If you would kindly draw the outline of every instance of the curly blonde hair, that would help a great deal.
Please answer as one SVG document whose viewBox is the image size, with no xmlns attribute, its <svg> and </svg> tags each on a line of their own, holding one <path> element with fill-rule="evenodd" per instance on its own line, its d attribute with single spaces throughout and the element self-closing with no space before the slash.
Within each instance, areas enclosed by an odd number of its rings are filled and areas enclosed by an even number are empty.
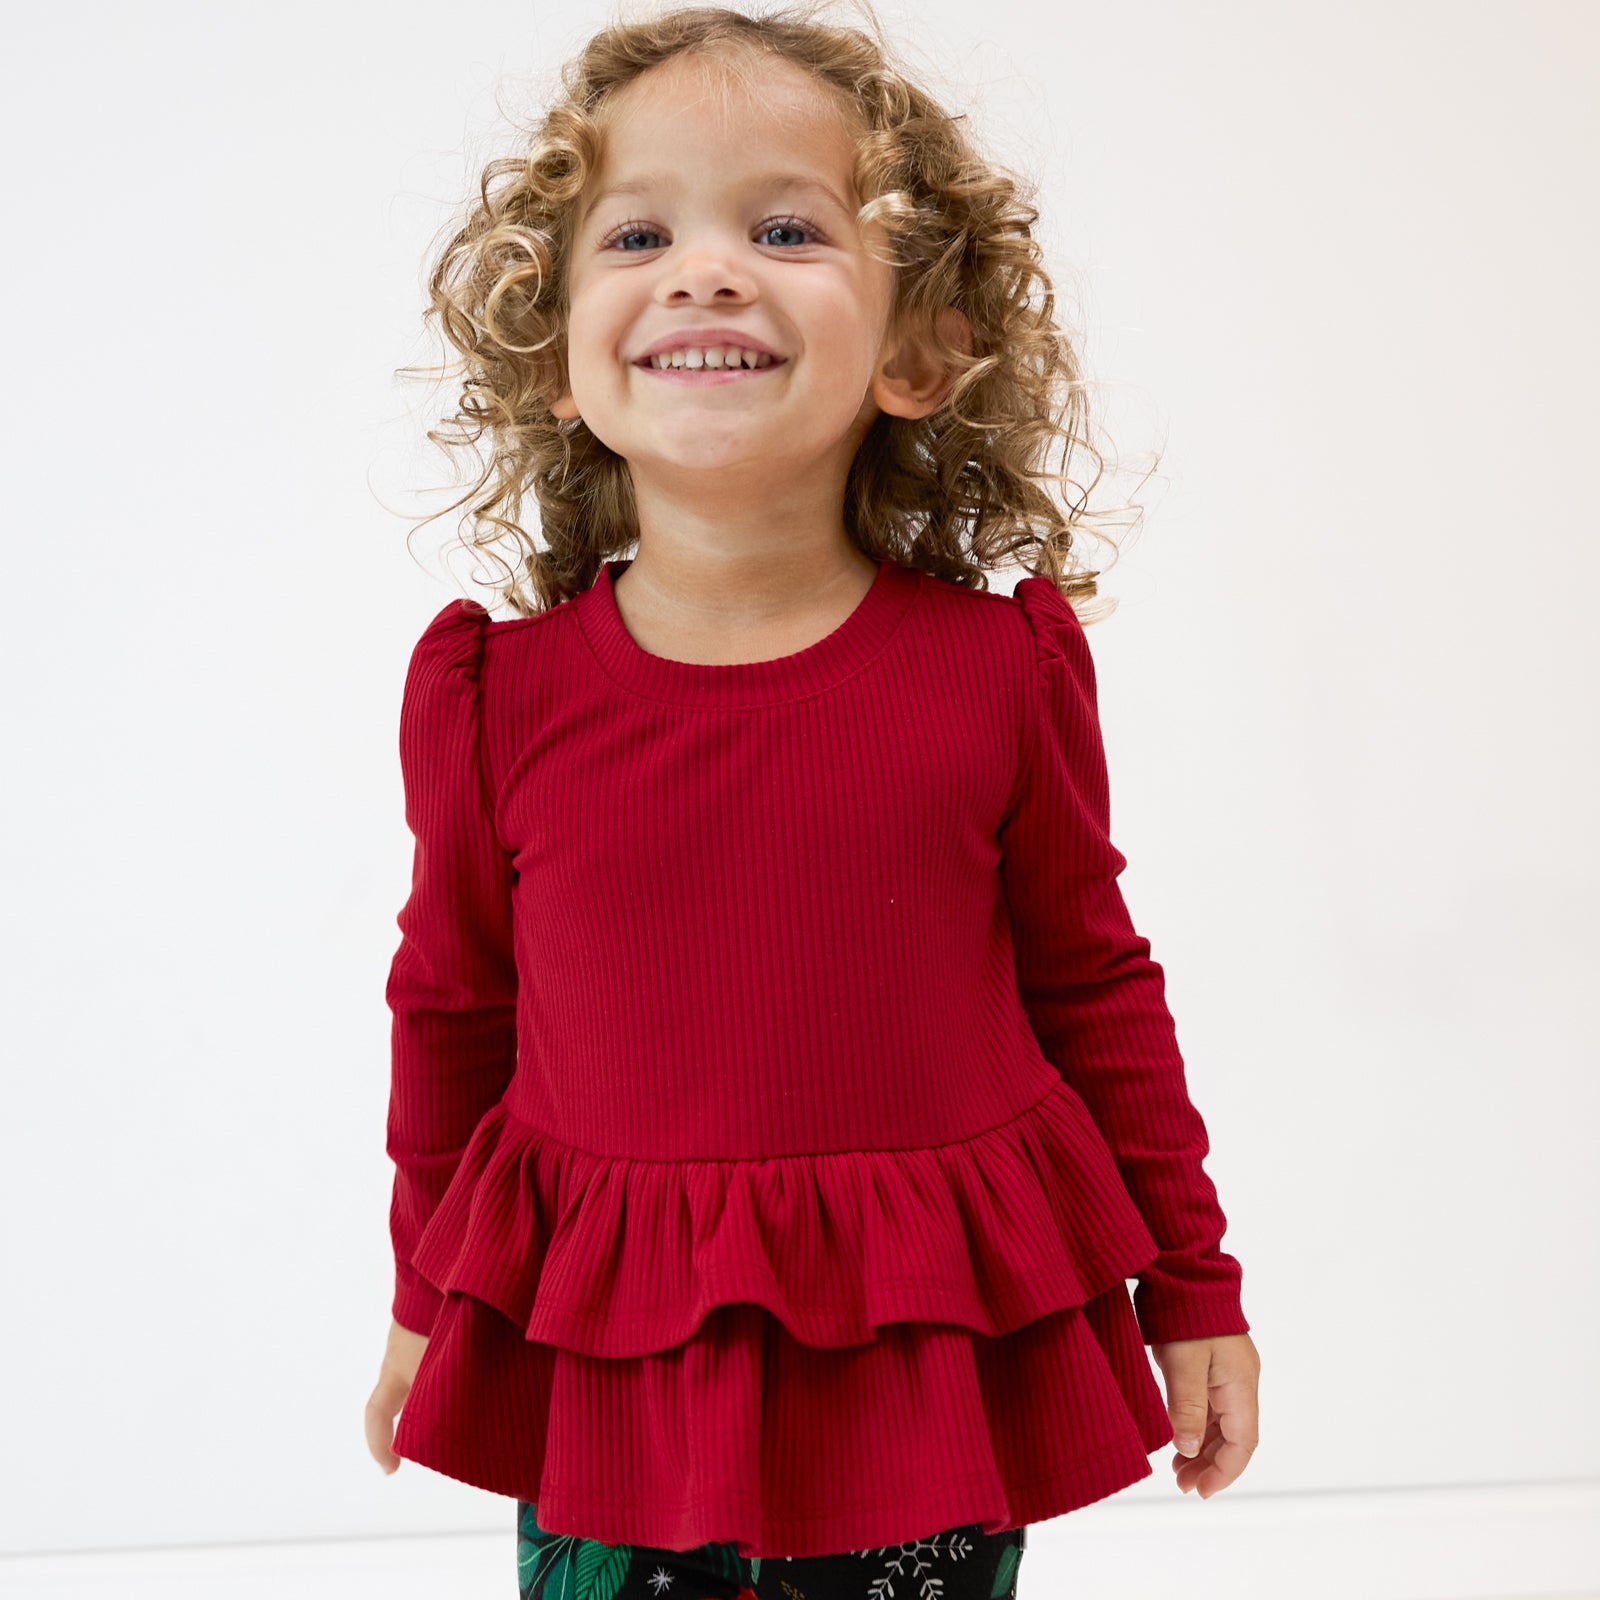
<svg viewBox="0 0 1600 1600">
<path fill-rule="evenodd" d="M 795 63 L 833 92 L 857 137 L 853 167 L 862 227 L 878 222 L 892 245 L 894 327 L 914 330 L 958 375 L 938 408 L 916 420 L 880 413 L 861 443 L 849 471 L 844 504 L 847 532 L 862 552 L 984 590 L 988 571 L 1014 558 L 1028 572 L 1047 576 L 1075 606 L 1096 596 L 1098 570 L 1078 566 L 1074 546 L 1079 528 L 1115 546 L 1102 529 L 1138 507 L 1091 512 L 1086 503 L 1107 462 L 1090 438 L 1087 395 L 1075 341 L 1055 319 L 1056 293 L 1035 234 L 1034 187 L 978 151 L 965 127 L 895 65 L 869 0 L 854 0 L 868 31 L 819 21 L 829 0 L 799 0 L 759 16 L 714 6 L 690 6 L 602 29 L 561 70 L 562 93 L 524 137 L 525 153 L 489 162 L 476 195 L 430 269 L 428 311 L 460 360 L 435 371 L 462 379 L 457 412 L 426 436 L 439 447 L 472 449 L 486 432 L 491 448 L 468 492 L 418 526 L 470 502 L 467 544 L 505 573 L 495 586 L 503 604 L 526 617 L 589 588 L 606 560 L 628 554 L 639 534 L 629 466 L 578 419 L 557 420 L 550 407 L 566 386 L 567 278 L 579 197 L 599 163 L 609 101 L 616 91 L 672 57 L 692 52 L 749 86 L 772 56 Z M 971 353 L 946 342 L 934 320 L 945 305 L 962 311 L 971 329 Z M 521 526 L 523 499 L 532 488 L 545 549 Z M 1073 449 L 1089 454 L 1096 471 L 1086 486 L 1069 476 Z M 1058 474 L 1044 465 L 1055 443 L 1065 446 Z M 1061 506 L 1039 484 L 1046 478 L 1065 491 Z M 518 554 L 509 564 L 497 547 L 508 541 Z M 1113 603 L 1079 614 L 1088 623 Z"/>
</svg>

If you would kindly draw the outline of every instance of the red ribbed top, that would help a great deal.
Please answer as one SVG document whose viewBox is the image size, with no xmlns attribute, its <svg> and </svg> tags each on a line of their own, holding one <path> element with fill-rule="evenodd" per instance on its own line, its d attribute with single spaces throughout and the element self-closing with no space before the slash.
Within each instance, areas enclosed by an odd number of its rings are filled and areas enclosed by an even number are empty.
<svg viewBox="0 0 1600 1600">
<path fill-rule="evenodd" d="M 649 654 L 627 632 L 611 584 L 628 562 L 609 561 L 592 589 L 541 615 L 498 623 L 465 599 L 444 606 L 415 646 L 401 708 L 400 747 L 415 870 L 391 972 L 394 1317 L 431 1338 L 395 1435 L 395 1452 L 455 1478 L 535 1503 L 546 1530 L 676 1549 L 731 1539 L 745 1556 L 802 1556 L 897 1543 L 966 1522 L 993 1532 L 1061 1514 L 1150 1475 L 1149 1454 L 1173 1438 L 1144 1344 L 1247 1331 L 1200 1117 L 1190 1101 L 1161 974 L 1121 898 L 1090 647 L 1073 610 L 1045 578 L 1024 578 L 1012 596 L 972 591 L 886 560 L 850 617 L 809 649 L 763 662 L 701 665 Z"/>
</svg>

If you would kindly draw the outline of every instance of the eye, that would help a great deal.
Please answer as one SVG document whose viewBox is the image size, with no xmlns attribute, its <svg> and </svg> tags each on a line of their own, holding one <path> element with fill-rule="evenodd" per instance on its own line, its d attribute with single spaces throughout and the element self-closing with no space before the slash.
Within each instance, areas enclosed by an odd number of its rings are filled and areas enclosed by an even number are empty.
<svg viewBox="0 0 1600 1600">
<path fill-rule="evenodd" d="M 655 226 L 640 220 L 634 220 L 623 224 L 606 236 L 597 247 L 601 250 L 611 249 L 628 238 L 639 237 L 661 237 L 660 232 Z M 791 215 L 767 220 L 761 225 L 761 232 L 768 232 L 779 228 L 791 232 L 800 231 L 820 238 L 822 233 L 820 226 L 808 217 Z M 640 253 L 630 249 L 620 253 Z"/>
</svg>

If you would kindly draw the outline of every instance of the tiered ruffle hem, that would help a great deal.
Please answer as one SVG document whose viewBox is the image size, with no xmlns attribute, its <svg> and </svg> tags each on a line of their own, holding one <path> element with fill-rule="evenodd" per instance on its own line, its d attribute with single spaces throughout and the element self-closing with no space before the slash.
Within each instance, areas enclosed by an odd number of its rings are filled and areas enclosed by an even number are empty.
<svg viewBox="0 0 1600 1600">
<path fill-rule="evenodd" d="M 394 1437 L 395 1453 L 451 1477 L 536 1504 L 541 1528 L 608 1541 L 676 1549 L 733 1540 L 744 1557 L 807 1556 L 902 1542 L 966 1522 L 994 1532 L 1064 1514 L 1150 1475 L 1149 1455 L 1173 1437 L 1125 1283 L 1158 1252 L 1080 1098 L 1062 1082 L 1010 1121 L 951 1145 L 733 1160 L 649 1160 L 601 1156 L 560 1142 L 498 1105 L 481 1121 L 411 1261 L 446 1296 Z"/>
</svg>

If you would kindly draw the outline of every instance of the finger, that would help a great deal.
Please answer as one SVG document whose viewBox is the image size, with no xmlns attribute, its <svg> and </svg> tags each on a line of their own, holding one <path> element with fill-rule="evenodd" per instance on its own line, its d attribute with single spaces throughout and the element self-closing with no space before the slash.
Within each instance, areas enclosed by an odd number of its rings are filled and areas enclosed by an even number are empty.
<svg viewBox="0 0 1600 1600">
<path fill-rule="evenodd" d="M 1227 1385 L 1214 1400 L 1217 1416 L 1217 1437 L 1214 1443 L 1209 1442 L 1205 1454 L 1210 1463 L 1207 1471 L 1202 1473 L 1199 1488 L 1202 1498 L 1208 1498 L 1237 1479 L 1250 1461 L 1258 1442 L 1258 1418 L 1253 1393 L 1229 1393 L 1243 1386 Z"/>
<path fill-rule="evenodd" d="M 1172 1456 L 1171 1463 L 1178 1486 L 1185 1493 L 1194 1489 L 1212 1464 L 1215 1452 L 1224 1441 L 1213 1416 L 1209 1422 L 1199 1450 L 1193 1457 L 1179 1453 Z"/>
<path fill-rule="evenodd" d="M 1167 1407 L 1176 1449 L 1185 1457 L 1194 1457 L 1200 1450 L 1208 1422 L 1208 1382 L 1210 1374 L 1210 1348 L 1204 1340 L 1171 1344 L 1165 1347 L 1163 1369 L 1167 1390 Z"/>
<path fill-rule="evenodd" d="M 1217 1385 L 1212 1392 L 1212 1418 L 1201 1450 L 1196 1458 L 1175 1457 L 1175 1471 L 1180 1488 L 1185 1492 L 1196 1488 L 1204 1500 L 1236 1481 L 1252 1457 L 1257 1441 L 1257 1420 L 1254 1385 L 1247 1383 Z"/>
<path fill-rule="evenodd" d="M 369 1399 L 364 1410 L 364 1430 L 369 1451 L 386 1473 L 392 1474 L 398 1467 L 401 1459 L 394 1454 L 392 1447 L 395 1420 L 404 1398 L 404 1386 L 388 1376 L 382 1376 Z"/>
<path fill-rule="evenodd" d="M 369 1400 L 364 1413 L 364 1433 L 369 1452 L 387 1474 L 391 1474 L 398 1468 L 399 1460 L 392 1451 L 393 1426 L 390 1420 L 374 1402 Z"/>
</svg>

